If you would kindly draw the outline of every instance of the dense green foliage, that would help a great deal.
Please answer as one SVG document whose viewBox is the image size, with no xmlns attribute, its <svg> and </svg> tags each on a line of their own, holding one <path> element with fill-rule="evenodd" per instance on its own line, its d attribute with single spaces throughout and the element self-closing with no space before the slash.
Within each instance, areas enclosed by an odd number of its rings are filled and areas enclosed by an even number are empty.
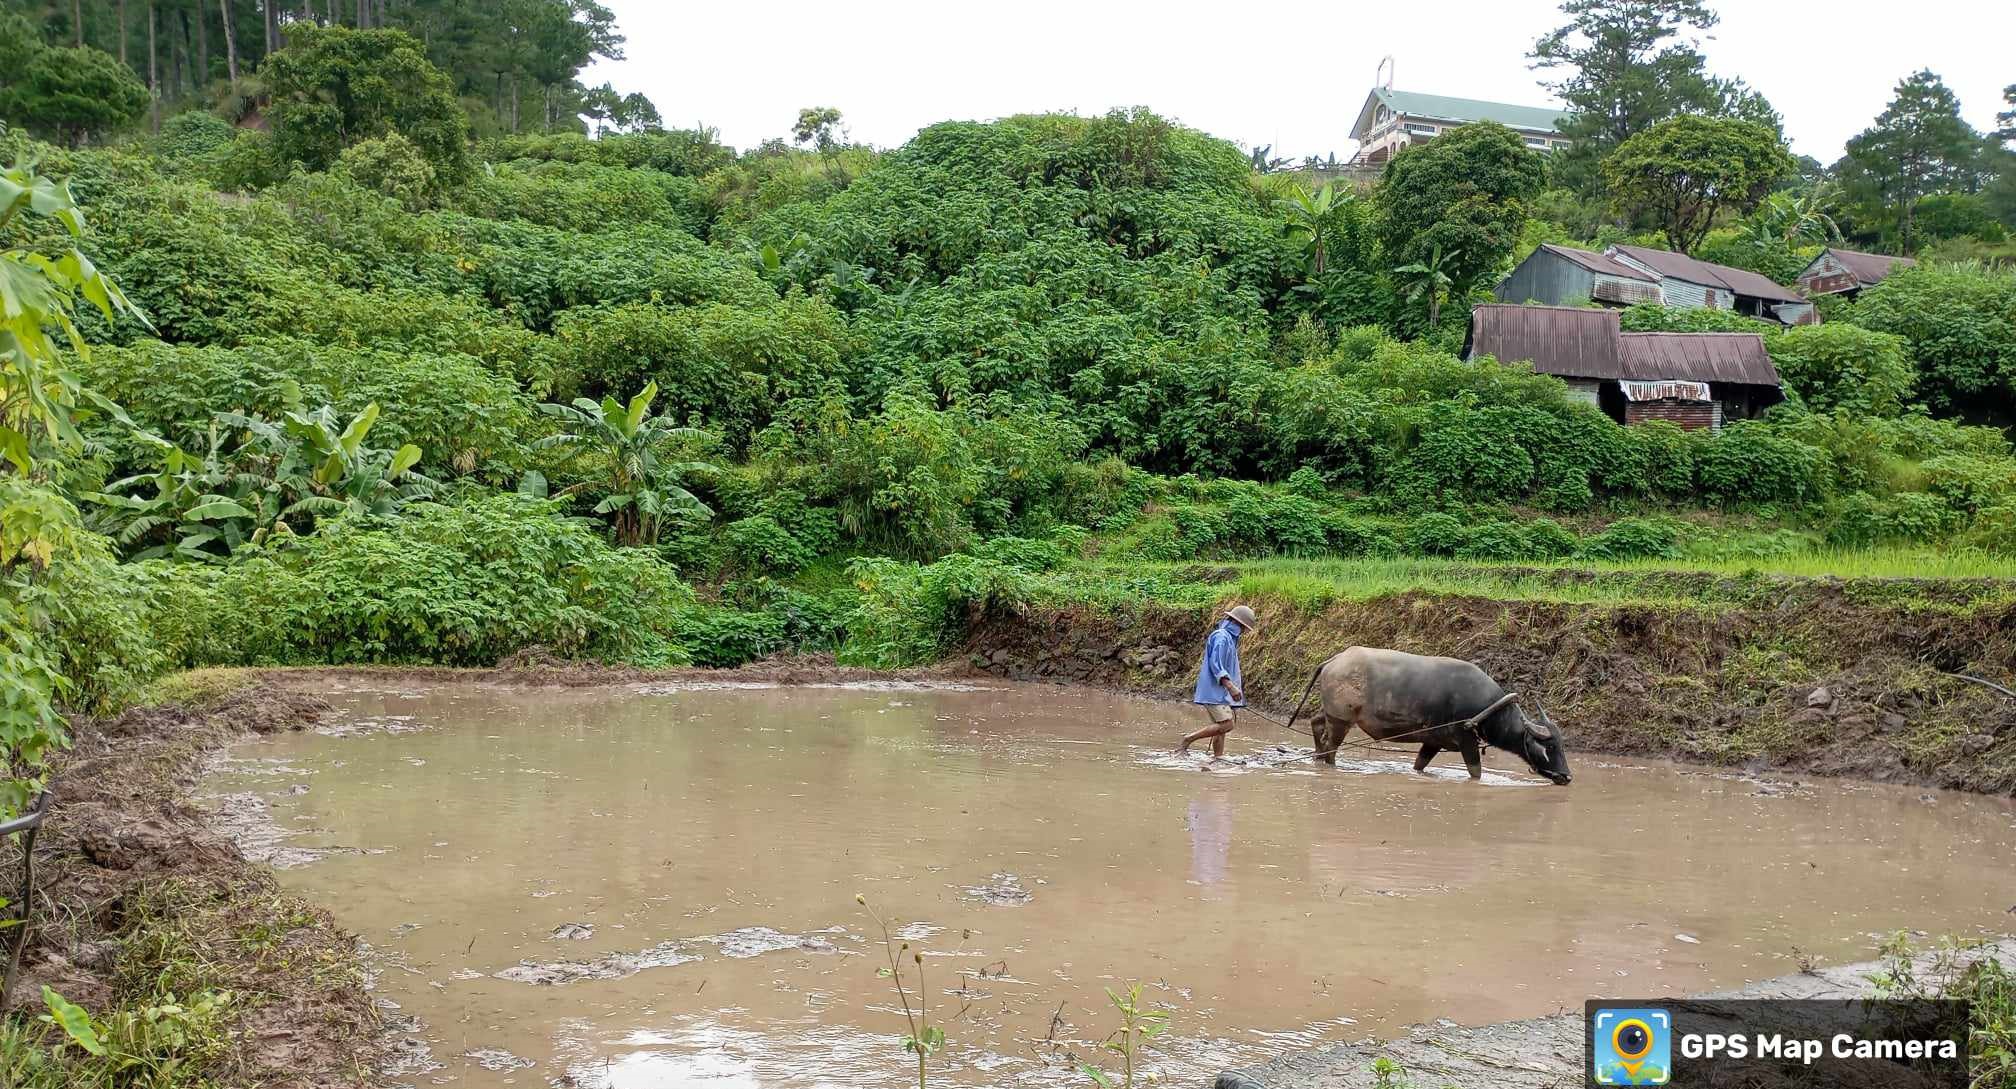
<svg viewBox="0 0 2016 1089">
<path fill-rule="evenodd" d="M 1603 176 L 1617 206 L 1650 216 L 1674 252 L 1691 252 L 1700 244 L 1722 212 L 1749 213 L 1794 167 L 1778 133 L 1752 121 L 1684 115 L 1664 121 L 1628 138 L 1602 163 Z"/>
</svg>

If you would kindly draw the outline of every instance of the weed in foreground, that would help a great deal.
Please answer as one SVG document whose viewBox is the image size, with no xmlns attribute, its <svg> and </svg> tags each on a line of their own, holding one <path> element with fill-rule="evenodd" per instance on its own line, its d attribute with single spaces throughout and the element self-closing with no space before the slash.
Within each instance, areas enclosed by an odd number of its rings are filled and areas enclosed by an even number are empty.
<svg viewBox="0 0 2016 1089">
<path fill-rule="evenodd" d="M 1109 1072 L 1093 1064 L 1081 1062 L 1078 1068 L 1103 1089 L 1133 1089 L 1138 1061 L 1143 1045 L 1157 1037 L 1168 1027 L 1167 1012 L 1145 1009 L 1141 1002 L 1141 985 L 1135 983 L 1123 994 L 1109 987 L 1104 990 L 1110 1002 L 1120 1014 L 1122 1026 L 1107 1036 L 1101 1044 L 1102 1048 L 1119 1056 L 1122 1064 L 1120 1081 L 1116 1083 Z"/>
<path fill-rule="evenodd" d="M 1946 939 L 1924 954 L 1914 948 L 1907 934 L 1899 932 L 1880 946 L 1882 967 L 1868 977 L 1882 997 L 1905 999 L 1959 999 L 1969 1003 L 1969 1061 L 1970 1089 L 2011 1089 L 2016 1086 L 2016 975 L 1996 957 L 1982 953 L 1987 943 Z"/>
<path fill-rule="evenodd" d="M 869 904 L 864 895 L 856 894 L 857 903 L 866 909 L 882 931 L 884 948 L 889 966 L 878 971 L 878 975 L 891 980 L 903 1009 L 910 1032 L 903 1042 L 904 1050 L 914 1055 L 917 1063 L 917 1084 L 920 1089 L 927 1089 L 928 1060 L 945 1046 L 946 1039 L 942 1027 L 931 1024 L 926 1004 L 927 991 L 924 984 L 921 952 L 911 952 L 908 942 L 897 942 L 883 917 Z M 903 975 L 902 956 L 908 954 L 917 973 L 916 1002 L 914 1008 Z"/>
</svg>

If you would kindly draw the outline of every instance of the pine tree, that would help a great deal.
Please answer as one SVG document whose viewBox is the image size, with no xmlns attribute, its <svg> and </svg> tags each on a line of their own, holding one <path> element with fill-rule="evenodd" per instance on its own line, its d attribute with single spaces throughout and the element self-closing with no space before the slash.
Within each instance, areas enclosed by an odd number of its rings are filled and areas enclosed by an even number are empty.
<svg viewBox="0 0 2016 1089">
<path fill-rule="evenodd" d="M 1944 191 L 1972 192 L 1980 186 L 1985 141 L 1961 116 L 1958 99 L 1939 76 L 1927 69 L 1913 74 L 1898 84 L 1894 98 L 1871 127 L 1849 141 L 1839 170 L 1851 195 L 1867 206 L 1895 208 L 1899 250 L 1909 252 L 1915 239 L 1913 212 L 1917 200 L 1930 193 Z"/>
</svg>

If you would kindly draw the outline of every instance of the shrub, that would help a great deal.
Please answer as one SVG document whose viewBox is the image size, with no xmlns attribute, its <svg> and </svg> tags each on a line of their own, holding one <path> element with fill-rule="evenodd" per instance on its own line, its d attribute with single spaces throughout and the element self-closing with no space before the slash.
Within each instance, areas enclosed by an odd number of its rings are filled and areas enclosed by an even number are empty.
<svg viewBox="0 0 2016 1089">
<path fill-rule="evenodd" d="M 1964 266 L 1920 265 L 1896 269 L 1880 283 L 1860 294 L 1849 311 L 1848 322 L 1868 330 L 1902 337 L 1917 368 L 1921 393 L 1934 411 L 1946 414 L 1975 413 L 2005 419 L 2016 400 L 2009 377 L 2016 374 L 2016 271 Z"/>
<path fill-rule="evenodd" d="M 175 115 L 164 122 L 152 142 L 155 152 L 170 167 L 177 170 L 193 170 L 200 176 L 206 176 L 231 145 L 237 133 L 235 127 L 224 119 L 204 110 L 189 110 Z"/>
<path fill-rule="evenodd" d="M 432 202 L 437 186 L 434 167 L 411 141 L 395 131 L 343 148 L 334 170 L 358 184 L 394 200 L 410 211 L 420 211 Z"/>
<path fill-rule="evenodd" d="M 926 566 L 877 557 L 856 559 L 848 570 L 862 596 L 840 656 L 842 661 L 887 668 L 919 664 L 936 659 L 972 620 L 1027 604 L 1035 592 L 1034 576 L 1018 567 L 964 554 L 955 554 Z"/>
<path fill-rule="evenodd" d="M 562 655 L 651 666 L 681 664 L 688 657 L 671 637 L 692 596 L 670 568 L 642 550 L 613 548 L 592 524 L 560 516 L 555 504 L 498 494 L 458 505 L 419 505 L 398 521 L 342 520 L 226 567 L 155 566 L 165 583 L 155 627 L 166 646 L 182 648 L 183 665 L 305 664 L 359 662 L 432 662 L 484 666 L 531 645 Z"/>
<path fill-rule="evenodd" d="M 1454 553 L 1461 558 L 1506 561 L 1531 558 L 1531 547 L 1525 535 L 1516 523 L 1495 520 L 1485 522 L 1470 529 Z"/>
<path fill-rule="evenodd" d="M 1288 493 L 1308 499 L 1319 501 L 1326 498 L 1328 490 L 1321 474 L 1314 469 L 1304 465 L 1289 475 L 1284 485 Z"/>
<path fill-rule="evenodd" d="M 1653 496 L 1674 499 L 1692 496 L 1694 484 L 1694 445 L 1687 432 L 1668 420 L 1650 420 L 1624 429 L 1625 434 L 1636 448 L 1640 475 L 1637 488 Z"/>
<path fill-rule="evenodd" d="M 690 610 L 682 615 L 676 626 L 679 642 L 690 654 L 694 665 L 729 669 L 776 653 L 789 645 L 786 621 L 782 615 L 765 611 L 757 612 L 704 607 Z"/>
<path fill-rule="evenodd" d="M 1925 493 L 1907 493 L 1894 497 L 1883 518 L 1883 531 L 1885 536 L 1920 542 L 1932 542 L 1943 538 L 1959 527 L 1962 517 L 1940 497 Z"/>
<path fill-rule="evenodd" d="M 1579 542 L 1574 533 L 1551 519 L 1539 518 L 1525 524 L 1524 533 L 1527 553 L 1535 558 L 1551 560 L 1563 558 L 1576 552 Z"/>
<path fill-rule="evenodd" d="M 1817 476 L 1822 464 L 1817 449 L 1775 434 L 1768 425 L 1755 421 L 1738 421 L 1702 443 L 1695 451 L 1696 474 L 1703 493 L 1726 504 L 1771 503 L 1795 504 L 1818 495 Z"/>
<path fill-rule="evenodd" d="M 1300 494 L 1278 494 L 1267 503 L 1265 514 L 1267 533 L 1275 547 L 1291 554 L 1306 555 L 1323 551 L 1326 547 L 1327 535 L 1322 509 L 1317 502 Z"/>
<path fill-rule="evenodd" d="M 2008 458 L 1990 458 L 1971 455 L 1949 454 L 1926 459 L 1920 467 L 1925 489 L 1958 511 L 1971 513 L 2002 504 L 2016 494 L 2016 462 Z"/>
<path fill-rule="evenodd" d="M 758 515 L 729 522 L 721 528 L 721 544 L 727 553 L 726 562 L 738 571 L 762 574 L 790 574 L 810 564 L 816 557 L 816 553 L 767 515 Z"/>
<path fill-rule="evenodd" d="M 1580 555 L 1590 559 L 1616 561 L 1650 558 L 1673 558 L 1679 556 L 1677 528 L 1671 523 L 1662 519 L 1624 518 L 1614 522 L 1601 532 L 1583 538 L 1578 549 Z"/>
<path fill-rule="evenodd" d="M 1860 415 L 1894 416 L 1900 414 L 1917 378 L 1902 338 L 1886 333 L 1871 332 L 1843 322 L 1795 327 L 1768 338 L 1771 356 L 1786 384 L 1815 412 L 1845 411 Z"/>
<path fill-rule="evenodd" d="M 1435 512 L 1421 515 L 1413 520 L 1406 530 L 1404 542 L 1409 551 L 1425 555 L 1456 555 L 1467 543 L 1468 531 L 1458 519 L 1446 513 Z"/>
</svg>

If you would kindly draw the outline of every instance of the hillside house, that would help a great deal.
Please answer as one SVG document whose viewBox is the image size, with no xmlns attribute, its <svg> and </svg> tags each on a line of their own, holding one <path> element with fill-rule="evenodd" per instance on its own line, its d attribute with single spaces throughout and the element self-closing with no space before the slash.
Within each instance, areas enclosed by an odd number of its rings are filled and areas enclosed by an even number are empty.
<svg viewBox="0 0 2016 1089">
<path fill-rule="evenodd" d="M 1463 357 L 1529 363 L 1535 372 L 1562 377 L 1574 394 L 1625 425 L 1660 418 L 1687 429 L 1718 429 L 1728 420 L 1751 418 L 1783 399 L 1781 381 L 1758 333 L 1624 333 L 1615 310 L 1576 307 L 1487 304 L 1474 308 Z"/>
<path fill-rule="evenodd" d="M 1359 147 L 1350 165 L 1361 168 L 1381 166 L 1399 151 L 1466 124 L 1483 121 L 1498 122 L 1518 132 L 1528 147 L 1543 153 L 1565 147 L 1571 142 L 1561 135 L 1563 111 L 1550 107 L 1531 107 L 1395 90 L 1389 84 L 1374 88 L 1368 95 L 1350 134 Z"/>
<path fill-rule="evenodd" d="M 1550 306 L 1577 305 L 1587 302 L 1618 306 L 1648 301 L 1674 307 L 1717 309 L 1787 325 L 1806 324 L 1816 320 L 1812 303 L 1797 293 L 1751 271 L 1705 262 L 1679 253 L 1634 246 L 1613 245 L 1602 253 L 1544 244 L 1516 267 L 1493 291 L 1498 300 L 1510 303 L 1532 302 Z"/>
<path fill-rule="evenodd" d="M 1822 251 L 1796 278 L 1800 288 L 1809 299 L 1828 294 L 1839 294 L 1852 299 L 1862 290 L 1882 281 L 1896 268 L 1916 265 L 1912 258 L 1872 254 L 1831 247 Z"/>
<path fill-rule="evenodd" d="M 1493 294 L 1502 302 L 1517 303 L 1532 301 L 1560 305 L 1586 300 L 1609 305 L 1624 306 L 1642 302 L 1663 303 L 1658 277 L 1601 253 L 1545 243 L 1498 285 Z"/>
</svg>

